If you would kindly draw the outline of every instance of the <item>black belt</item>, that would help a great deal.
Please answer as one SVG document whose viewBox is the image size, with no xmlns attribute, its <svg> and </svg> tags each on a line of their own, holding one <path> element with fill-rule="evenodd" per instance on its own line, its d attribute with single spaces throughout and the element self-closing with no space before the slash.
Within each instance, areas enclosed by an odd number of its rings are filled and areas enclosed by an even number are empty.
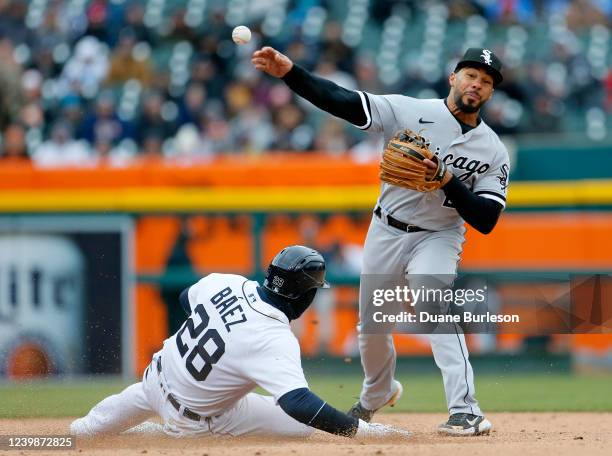
<svg viewBox="0 0 612 456">
<path fill-rule="evenodd" d="M 386 215 L 388 225 L 403 231 L 410 233 L 424 231 L 428 231 L 425 229 L 420 227 L 402 222 L 396 219 L 390 215 Z M 374 213 L 379 219 L 383 220 L 382 210 L 380 206 L 377 206 Z"/>
<path fill-rule="evenodd" d="M 194 421 L 198 422 L 205 418 L 194 412 L 190 410 L 186 407 L 184 407 L 183 416 Z M 167 393 L 167 398 L 170 403 L 179 413 L 180 411 L 181 405 L 171 393 Z M 161 357 L 159 357 L 156 362 L 158 373 L 161 374 L 162 372 Z M 162 384 L 160 382 L 160 386 L 164 389 Z"/>
</svg>

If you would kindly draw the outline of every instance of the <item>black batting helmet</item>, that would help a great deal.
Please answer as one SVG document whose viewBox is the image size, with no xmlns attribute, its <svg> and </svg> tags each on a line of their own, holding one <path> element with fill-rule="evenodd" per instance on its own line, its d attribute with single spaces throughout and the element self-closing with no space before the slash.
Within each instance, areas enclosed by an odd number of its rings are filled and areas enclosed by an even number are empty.
<svg viewBox="0 0 612 456">
<path fill-rule="evenodd" d="M 263 286 L 267 289 L 276 294 L 289 299 L 297 299 L 304 295 L 311 290 L 318 288 L 329 288 L 329 284 L 325 280 L 325 261 L 320 253 L 313 249 L 304 246 L 296 245 L 285 248 L 274 257 L 267 270 Z"/>
</svg>

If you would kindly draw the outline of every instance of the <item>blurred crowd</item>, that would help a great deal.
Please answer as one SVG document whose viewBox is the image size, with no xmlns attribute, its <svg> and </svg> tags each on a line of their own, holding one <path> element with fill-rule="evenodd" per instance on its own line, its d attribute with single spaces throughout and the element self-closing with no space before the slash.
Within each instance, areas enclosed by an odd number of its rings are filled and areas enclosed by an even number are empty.
<svg viewBox="0 0 612 456">
<path fill-rule="evenodd" d="M 228 154 L 260 154 L 275 151 L 324 151 L 331 154 L 349 154 L 361 161 L 377 159 L 380 137 L 368 135 L 327 116 L 295 97 L 282 82 L 255 71 L 250 62 L 251 52 L 263 44 L 273 45 L 303 66 L 350 89 L 358 88 L 375 93 L 400 93 L 421 97 L 443 97 L 448 93 L 447 77 L 456 59 L 470 43 L 491 46 L 506 64 L 505 79 L 483 116 L 499 134 L 556 133 L 578 129 L 595 139 L 603 139 L 612 109 L 612 72 L 608 66 L 612 4 L 609 0 L 457 0 L 444 2 L 343 0 L 245 1 L 177 0 L 38 0 L 34 1 L 0 0 L 0 161 L 31 161 L 39 167 L 112 165 L 121 166 L 140 160 L 164 160 L 190 163 Z M 238 47 L 231 42 L 231 29 L 244 22 L 255 32 L 253 41 Z M 406 42 L 405 32 L 423 27 L 419 41 Z M 461 40 L 449 38 L 449 30 L 464 30 Z M 383 59 L 395 55 L 391 65 Z"/>
</svg>

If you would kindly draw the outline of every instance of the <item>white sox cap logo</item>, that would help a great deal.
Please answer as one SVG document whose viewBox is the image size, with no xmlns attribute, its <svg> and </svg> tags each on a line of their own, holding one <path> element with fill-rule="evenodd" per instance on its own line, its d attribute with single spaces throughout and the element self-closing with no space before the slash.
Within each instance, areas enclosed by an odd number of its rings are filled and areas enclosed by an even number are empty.
<svg viewBox="0 0 612 456">
<path fill-rule="evenodd" d="M 280 288 L 282 287 L 284 283 L 284 279 L 280 278 L 282 277 L 274 276 L 272 282 L 274 286 Z"/>
<path fill-rule="evenodd" d="M 482 57 L 483 57 L 485 63 L 489 65 L 493 64 L 492 63 L 491 55 L 491 51 L 487 49 L 483 49 L 481 56 Z"/>
</svg>

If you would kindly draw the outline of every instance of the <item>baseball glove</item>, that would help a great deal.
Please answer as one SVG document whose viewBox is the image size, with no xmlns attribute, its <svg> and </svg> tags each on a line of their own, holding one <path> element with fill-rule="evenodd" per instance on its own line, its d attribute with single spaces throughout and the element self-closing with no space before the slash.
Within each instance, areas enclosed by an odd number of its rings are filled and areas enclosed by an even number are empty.
<svg viewBox="0 0 612 456">
<path fill-rule="evenodd" d="M 438 189 L 445 183 L 447 165 L 429 150 L 429 142 L 424 138 L 410 129 L 404 129 L 396 134 L 389 142 L 385 148 L 380 166 L 380 177 L 382 181 L 398 186 L 422 192 L 428 192 Z M 428 166 L 423 162 L 426 158 L 437 164 L 437 169 L 428 171 Z"/>
</svg>

